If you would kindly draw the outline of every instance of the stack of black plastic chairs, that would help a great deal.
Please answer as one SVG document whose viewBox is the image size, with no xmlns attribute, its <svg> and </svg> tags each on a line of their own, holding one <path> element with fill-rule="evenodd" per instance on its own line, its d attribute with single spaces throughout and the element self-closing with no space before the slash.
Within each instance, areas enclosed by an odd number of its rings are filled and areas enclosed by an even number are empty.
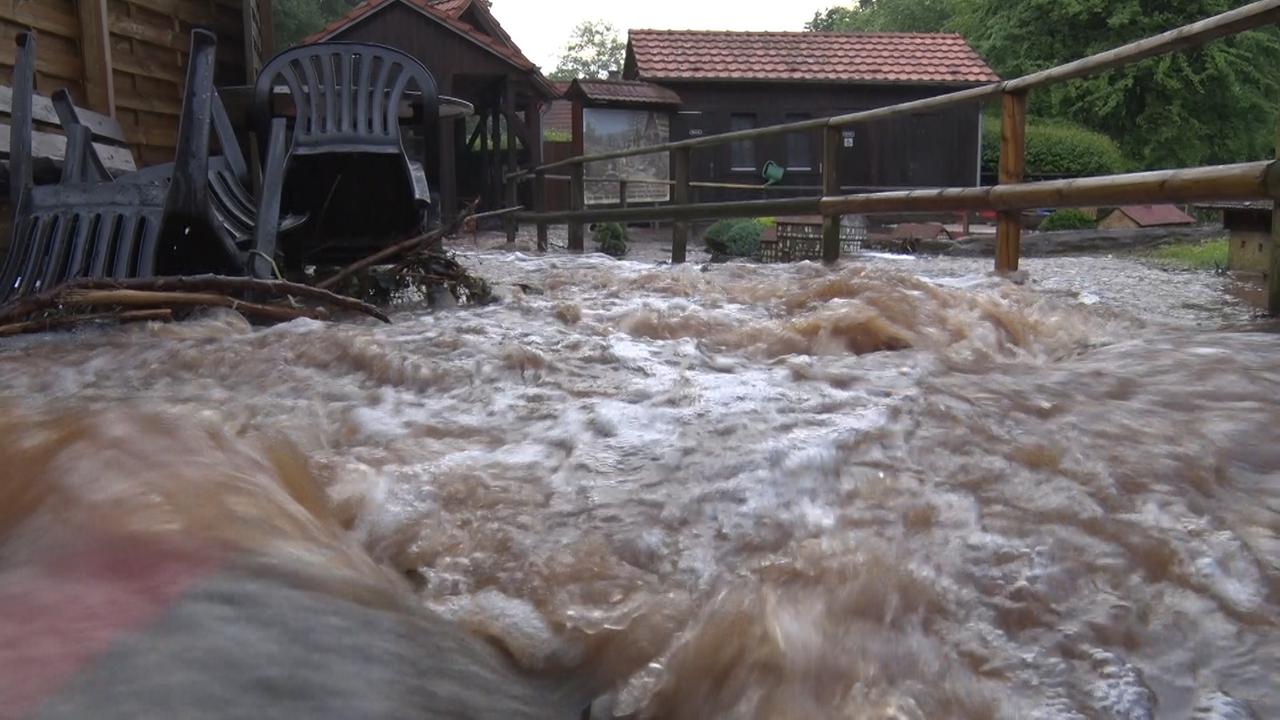
<svg viewBox="0 0 1280 720">
<path fill-rule="evenodd" d="M 214 84 L 216 37 L 208 31 L 194 30 L 192 38 L 174 161 L 112 178 L 94 147 L 91 132 L 80 120 L 67 92 L 58 90 L 52 98 L 68 144 L 59 181 L 36 185 L 32 175 L 32 106 L 34 95 L 35 35 L 19 34 L 14 72 L 9 163 L 12 236 L 0 275 L 0 304 L 81 278 L 120 279 L 199 273 L 274 277 L 283 265 L 279 237 L 322 215 L 305 206 L 282 213 L 281 200 L 297 157 L 402 157 L 403 178 L 387 178 L 391 194 L 406 196 L 413 207 L 425 211 L 431 201 L 421 164 L 408 161 L 400 139 L 399 107 L 411 82 L 420 94 L 424 135 L 432 138 L 439 112 L 435 81 L 422 64 L 392 48 L 354 43 L 325 43 L 288 50 L 274 58 L 262 71 L 254 90 L 253 122 L 261 151 L 262 177 L 255 194 L 251 172 Z M 282 83 L 293 103 L 292 112 L 278 113 L 272 103 Z"/>
</svg>

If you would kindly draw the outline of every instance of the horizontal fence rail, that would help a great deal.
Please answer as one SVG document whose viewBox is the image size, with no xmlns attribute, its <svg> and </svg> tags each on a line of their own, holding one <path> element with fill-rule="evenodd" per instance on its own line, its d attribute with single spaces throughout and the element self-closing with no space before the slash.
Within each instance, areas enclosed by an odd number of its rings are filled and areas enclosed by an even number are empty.
<svg viewBox="0 0 1280 720">
<path fill-rule="evenodd" d="M 546 223 L 568 222 L 570 251 L 583 251 L 583 223 L 673 220 L 672 262 L 684 261 L 689 220 L 785 214 L 823 215 L 823 261 L 834 262 L 840 257 L 839 218 L 845 214 L 995 211 L 997 215 L 996 270 L 1006 272 L 1018 269 L 1022 209 L 1178 202 L 1280 198 L 1280 168 L 1276 161 L 1024 183 L 1026 111 L 1028 92 L 1072 80 L 1088 77 L 1154 57 L 1198 47 L 1219 38 L 1280 22 L 1280 0 L 1258 0 L 1240 8 L 1076 61 L 1014 79 L 967 88 L 929 98 L 830 117 L 688 139 L 649 146 L 577 156 L 510 173 L 505 177 L 511 185 L 533 179 L 535 212 L 513 214 L 514 222 L 536 222 L 540 249 L 546 249 Z M 993 186 L 875 192 L 846 195 L 838 183 L 838 149 L 843 127 L 1000 98 L 1002 105 L 999 184 Z M 691 187 L 716 187 L 724 184 L 691 182 L 689 176 L 691 151 L 746 140 L 821 129 L 823 133 L 822 187 L 820 197 L 690 203 Z M 610 179 L 622 185 L 659 184 L 672 186 L 672 205 L 584 209 L 584 168 L 588 163 L 669 152 L 673 180 Z M 547 171 L 568 167 L 571 187 L 571 210 L 546 212 L 546 182 L 558 178 Z M 1280 310 L 1280 212 L 1275 212 L 1268 295 L 1271 312 Z"/>
</svg>

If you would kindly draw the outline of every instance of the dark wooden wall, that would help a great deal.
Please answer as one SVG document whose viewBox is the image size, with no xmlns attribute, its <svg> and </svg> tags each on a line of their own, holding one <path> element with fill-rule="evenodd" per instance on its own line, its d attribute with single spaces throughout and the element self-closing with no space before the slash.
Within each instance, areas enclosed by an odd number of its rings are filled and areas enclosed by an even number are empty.
<svg viewBox="0 0 1280 720">
<path fill-rule="evenodd" d="M 855 126 L 852 149 L 840 149 L 840 181 L 843 187 L 874 187 L 974 186 L 978 178 L 979 108 L 976 103 L 930 114 Z M 672 141 L 689 137 L 692 123 L 700 122 L 703 136 L 729 131 L 732 113 L 754 113 L 756 127 L 781 124 L 800 114 L 815 118 L 876 108 L 950 92 L 955 88 L 919 86 L 859 86 L 806 83 L 667 83 L 661 83 L 679 93 L 684 103 L 672 119 Z M 760 183 L 760 169 L 768 160 L 787 165 L 787 139 L 783 136 L 754 140 L 755 172 L 732 171 L 730 145 L 693 150 L 691 173 L 693 180 L 740 183 Z M 809 135 L 810 171 L 788 171 L 782 185 L 821 185 L 821 132 L 815 130 Z M 698 191 L 699 200 L 734 199 L 734 191 Z M 700 117 L 682 113 L 701 111 Z"/>
<path fill-rule="evenodd" d="M 522 110 L 541 96 L 532 86 L 531 73 L 521 70 L 470 39 L 402 4 L 393 4 L 341 30 L 331 39 L 379 43 L 397 48 L 419 60 L 433 73 L 440 92 L 473 103 L 479 115 L 493 107 L 500 97 L 503 82 L 511 83 L 518 109 Z M 480 155 L 464 148 L 466 134 L 460 141 L 457 127 L 442 126 L 438 145 L 440 161 L 437 167 L 426 168 L 432 189 L 439 189 L 443 197 L 446 215 L 451 216 L 460 200 L 482 195 L 484 177 L 478 164 Z"/>
<path fill-rule="evenodd" d="M 250 67 L 270 45 L 269 13 L 264 0 L 197 0 L 0 0 L 0 84 L 10 84 L 15 52 L 13 38 L 19 31 L 32 30 L 37 33 L 37 91 L 46 95 L 66 87 L 78 104 L 117 118 L 141 165 L 173 161 L 191 28 L 200 26 L 218 34 L 217 83 L 238 84 L 249 82 L 256 68 Z M 93 9 L 102 21 L 96 47 L 91 38 Z M 93 86 L 105 84 L 107 75 L 111 80 L 109 92 Z M 90 50 L 95 47 L 100 51 L 96 58 Z M 246 49 L 246 28 L 251 36 Z"/>
</svg>

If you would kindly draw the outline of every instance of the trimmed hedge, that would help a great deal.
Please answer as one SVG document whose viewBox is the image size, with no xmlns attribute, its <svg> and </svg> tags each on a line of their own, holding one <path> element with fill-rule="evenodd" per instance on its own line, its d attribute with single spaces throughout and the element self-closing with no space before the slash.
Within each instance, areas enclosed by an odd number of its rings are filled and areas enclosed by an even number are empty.
<svg viewBox="0 0 1280 720">
<path fill-rule="evenodd" d="M 593 231 L 593 240 L 596 244 L 598 251 L 616 258 L 623 258 L 628 251 L 627 233 L 625 227 L 618 223 L 607 223 L 597 226 Z"/>
<path fill-rule="evenodd" d="M 1127 164 L 1117 144 L 1108 136 L 1071 123 L 1060 121 L 1029 121 L 1026 133 L 1026 160 L 1025 171 L 1028 176 L 1091 176 L 1126 172 Z M 998 169 L 1001 128 L 998 118 L 984 117 L 983 130 L 983 172 L 995 173 Z"/>
<path fill-rule="evenodd" d="M 1060 209 L 1051 214 L 1043 220 L 1037 229 L 1042 232 L 1092 229 L 1096 227 L 1096 221 L 1084 212 L 1074 209 Z"/>
<path fill-rule="evenodd" d="M 714 257 L 753 257 L 758 254 L 763 227 L 761 221 L 750 219 L 739 218 L 721 220 L 712 225 L 704 235 L 704 244 Z"/>
</svg>

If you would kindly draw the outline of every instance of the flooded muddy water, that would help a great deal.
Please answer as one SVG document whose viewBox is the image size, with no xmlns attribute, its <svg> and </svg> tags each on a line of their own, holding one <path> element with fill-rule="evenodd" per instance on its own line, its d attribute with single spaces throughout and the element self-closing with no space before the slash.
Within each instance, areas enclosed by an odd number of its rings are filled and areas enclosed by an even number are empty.
<svg viewBox="0 0 1280 720">
<path fill-rule="evenodd" d="M 865 257 L 828 269 L 813 264 L 664 267 L 653 262 L 482 251 L 463 259 L 500 288 L 501 304 L 434 312 L 406 304 L 391 325 L 296 322 L 258 330 L 228 312 L 190 323 L 13 339 L 0 346 L 1 579 L 32 563 L 76 529 L 231 548 L 292 583 L 399 613 L 446 619 L 499 651 L 519 675 L 553 683 L 590 674 L 599 693 L 592 717 L 699 718 L 1280 718 L 1280 333 L 1251 319 L 1212 276 L 1171 273 L 1115 258 L 1025 260 L 1030 282 L 1020 287 L 988 276 L 988 261 Z M 421 685 L 466 681 L 479 688 L 515 681 L 479 661 L 449 678 L 421 675 Z M 369 658 L 364 671 L 401 655 Z"/>
</svg>

